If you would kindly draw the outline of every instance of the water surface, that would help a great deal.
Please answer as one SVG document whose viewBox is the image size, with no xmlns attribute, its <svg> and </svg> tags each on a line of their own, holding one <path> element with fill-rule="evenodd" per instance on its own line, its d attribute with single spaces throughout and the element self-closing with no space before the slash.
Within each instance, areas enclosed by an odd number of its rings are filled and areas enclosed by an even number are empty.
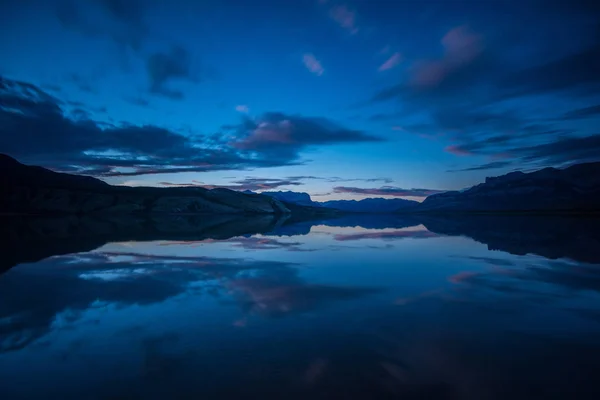
<svg viewBox="0 0 600 400">
<path fill-rule="evenodd" d="M 597 398 L 600 393 L 600 242 L 598 221 L 584 219 L 493 217 L 433 218 L 369 217 L 365 216 L 316 221 L 276 221 L 269 218 L 139 222 L 125 229 L 115 221 L 49 220 L 4 224 L 0 288 L 0 391 L 3 399 L 104 399 L 127 398 L 242 399 L 323 398 L 346 399 L 428 398 L 453 399 L 560 398 Z"/>
</svg>

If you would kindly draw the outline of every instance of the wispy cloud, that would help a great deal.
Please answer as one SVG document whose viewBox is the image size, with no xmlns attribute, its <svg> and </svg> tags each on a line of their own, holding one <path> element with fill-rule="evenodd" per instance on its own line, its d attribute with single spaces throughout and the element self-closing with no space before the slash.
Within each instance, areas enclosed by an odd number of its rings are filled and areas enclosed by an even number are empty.
<svg viewBox="0 0 600 400">
<path fill-rule="evenodd" d="M 402 61 L 402 56 L 400 53 L 396 52 L 387 59 L 378 69 L 380 72 L 392 69 L 399 65 Z"/>
<path fill-rule="evenodd" d="M 336 5 L 331 8 L 330 13 L 330 17 L 342 27 L 348 31 L 352 34 L 356 34 L 358 31 L 356 24 L 356 12 L 350 9 L 345 5 Z"/>
<path fill-rule="evenodd" d="M 302 59 L 305 66 L 310 72 L 318 76 L 319 76 L 323 75 L 324 71 L 324 69 L 319 60 L 311 53 L 305 53 Z"/>
<path fill-rule="evenodd" d="M 235 110 L 241 113 L 249 113 L 249 107 L 246 105 L 237 105 L 235 108 Z"/>
<path fill-rule="evenodd" d="M 490 162 L 485 164 L 459 169 L 449 170 L 446 172 L 457 172 L 474 171 L 489 170 L 503 168 L 510 166 L 513 163 L 510 161 L 493 161 L 495 162 Z"/>
<path fill-rule="evenodd" d="M 439 235 L 426 230 L 398 230 L 396 231 L 370 232 L 351 234 L 338 234 L 333 237 L 337 241 L 351 241 L 369 239 L 399 239 L 414 238 L 412 239 L 427 238 L 438 237 Z"/>
<path fill-rule="evenodd" d="M 445 192 L 444 190 L 424 189 L 416 188 L 410 189 L 401 188 L 393 186 L 385 186 L 378 188 L 362 188 L 354 187 L 338 186 L 333 189 L 334 193 L 346 193 L 384 196 L 405 197 L 425 197 L 433 194 Z"/>
<path fill-rule="evenodd" d="M 590 118 L 593 117 L 600 117 L 600 105 L 594 105 L 592 106 L 586 107 L 570 111 L 565 113 L 562 117 L 562 119 L 569 120 Z"/>
<path fill-rule="evenodd" d="M 459 156 L 470 156 L 474 154 L 470 151 L 464 148 L 459 145 L 450 145 L 446 147 L 445 147 L 444 151 L 451 154 Z"/>
</svg>

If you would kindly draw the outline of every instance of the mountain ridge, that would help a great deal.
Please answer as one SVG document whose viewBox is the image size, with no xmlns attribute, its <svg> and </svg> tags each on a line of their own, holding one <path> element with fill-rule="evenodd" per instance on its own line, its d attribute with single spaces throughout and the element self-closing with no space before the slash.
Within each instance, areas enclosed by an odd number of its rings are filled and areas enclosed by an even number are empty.
<svg viewBox="0 0 600 400">
<path fill-rule="evenodd" d="M 289 209 L 281 202 L 275 199 L 257 194 L 247 194 L 223 188 L 210 189 L 202 188 L 171 187 L 167 188 L 114 186 L 92 177 L 55 172 L 42 167 L 24 165 L 8 155 L 0 155 L 0 185 L 3 189 L 3 194 L 0 198 L 0 210 L 4 213 L 39 213 L 76 214 L 101 213 L 169 213 L 180 214 L 227 213 L 290 213 Z"/>
<path fill-rule="evenodd" d="M 543 211 L 553 212 L 572 210 L 587 211 L 600 210 L 600 162 L 592 162 L 572 165 L 563 169 L 549 167 L 527 173 L 517 171 L 495 177 L 487 177 L 484 182 L 462 191 L 450 191 L 429 196 L 417 207 L 416 211 L 421 212 L 441 211 L 466 212 L 476 212 Z"/>
</svg>

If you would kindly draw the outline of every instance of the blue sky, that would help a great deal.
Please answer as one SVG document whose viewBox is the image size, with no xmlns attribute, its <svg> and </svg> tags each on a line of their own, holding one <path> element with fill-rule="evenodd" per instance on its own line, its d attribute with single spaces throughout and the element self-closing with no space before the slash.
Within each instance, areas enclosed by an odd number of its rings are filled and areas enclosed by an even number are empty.
<svg viewBox="0 0 600 400">
<path fill-rule="evenodd" d="M 171 184 L 221 186 L 237 189 L 306 191 L 316 200 L 370 197 L 380 195 L 403 197 L 473 185 L 490 175 L 600 159 L 600 137 L 597 129 L 600 113 L 600 7 L 589 1 L 424 1 L 244 0 L 226 1 L 26 0 L 0 2 L 0 113 L 0 150 L 26 163 L 41 165 L 60 171 L 89 174 L 115 184 L 167 186 Z"/>
</svg>

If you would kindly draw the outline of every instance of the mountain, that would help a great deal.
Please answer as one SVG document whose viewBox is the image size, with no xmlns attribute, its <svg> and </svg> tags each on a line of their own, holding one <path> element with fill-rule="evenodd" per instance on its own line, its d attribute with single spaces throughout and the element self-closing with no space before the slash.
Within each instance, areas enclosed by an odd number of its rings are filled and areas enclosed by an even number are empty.
<svg viewBox="0 0 600 400">
<path fill-rule="evenodd" d="M 278 191 L 276 192 L 262 192 L 261 194 L 275 198 L 285 203 L 291 203 L 304 206 L 319 207 L 334 209 L 342 211 L 358 213 L 388 213 L 398 211 L 399 209 L 406 210 L 417 206 L 418 202 L 400 199 L 369 198 L 358 201 L 354 200 L 338 200 L 323 202 L 317 202 L 313 201 L 308 193 L 288 191 Z"/>
<path fill-rule="evenodd" d="M 510 211 L 526 212 L 537 211 L 551 212 L 566 211 L 583 211 L 600 210 L 600 162 L 574 165 L 564 169 L 546 168 L 530 173 L 525 173 L 518 171 L 497 177 L 487 178 L 485 182 L 463 191 L 452 191 L 429 196 L 417 207 L 416 211 L 421 212 L 443 211 L 464 212 L 475 211 L 479 212 Z"/>
<path fill-rule="evenodd" d="M 275 192 L 261 192 L 261 194 L 286 202 L 291 203 L 307 206 L 317 207 L 321 206 L 321 203 L 313 202 L 309 194 L 304 192 L 282 191 L 277 191 Z"/>
<path fill-rule="evenodd" d="M 95 178 L 54 172 L 45 168 L 25 165 L 6 155 L 0 155 L 0 185 L 2 192 L 0 199 L 0 213 L 18 213 L 41 214 L 51 213 L 64 214 L 114 213 L 157 213 L 180 214 L 223 213 L 290 213 L 289 209 L 277 199 L 257 194 L 248 194 L 226 189 L 213 189 L 181 187 L 162 188 L 113 186 Z"/>
<path fill-rule="evenodd" d="M 337 209 L 342 211 L 364 213 L 388 213 L 403 210 L 408 211 L 418 207 L 419 203 L 415 201 L 399 199 L 369 198 L 357 201 L 355 200 L 337 200 L 320 203 L 323 207 L 325 207 Z"/>
</svg>

